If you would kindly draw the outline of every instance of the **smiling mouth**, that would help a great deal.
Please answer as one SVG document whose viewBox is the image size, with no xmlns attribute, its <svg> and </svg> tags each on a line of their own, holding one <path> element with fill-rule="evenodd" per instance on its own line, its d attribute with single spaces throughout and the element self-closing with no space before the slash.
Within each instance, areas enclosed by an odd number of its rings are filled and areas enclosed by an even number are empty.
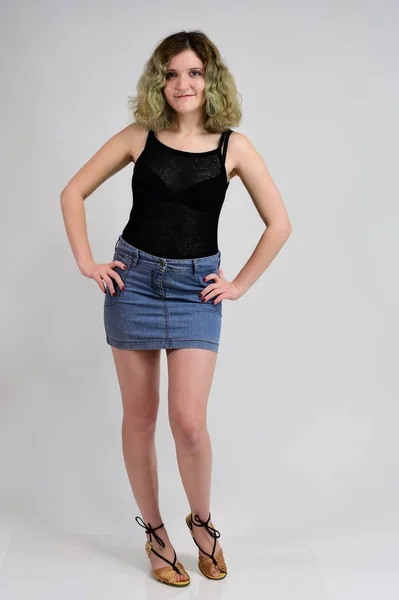
<svg viewBox="0 0 399 600">
<path fill-rule="evenodd" d="M 177 96 L 177 98 L 190 97 L 195 96 L 193 95 L 184 95 L 180 96 Z"/>
</svg>

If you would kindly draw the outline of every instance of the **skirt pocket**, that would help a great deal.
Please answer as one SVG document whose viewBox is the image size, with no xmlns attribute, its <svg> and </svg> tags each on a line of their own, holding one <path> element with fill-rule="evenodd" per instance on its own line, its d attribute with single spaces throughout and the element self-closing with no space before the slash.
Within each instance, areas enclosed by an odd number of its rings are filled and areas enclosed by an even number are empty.
<svg viewBox="0 0 399 600">
<path fill-rule="evenodd" d="M 133 255 L 128 254 L 116 249 L 114 253 L 113 260 L 117 260 L 122 262 L 127 268 L 123 269 L 118 266 L 113 267 L 113 269 L 121 278 L 124 283 L 132 265 L 133 259 Z M 112 306 L 118 303 L 122 291 L 114 278 L 110 276 L 111 277 L 116 294 L 116 296 L 112 296 L 107 285 L 106 287 L 106 291 L 104 303 L 104 306 Z"/>
<path fill-rule="evenodd" d="M 203 279 L 204 277 L 213 273 L 219 274 L 219 269 L 217 264 L 215 266 L 207 269 L 198 271 L 195 277 L 199 288 L 198 293 L 204 289 L 210 284 L 216 281 L 211 278 L 204 282 Z M 202 302 L 202 298 L 198 297 L 199 302 L 204 305 L 208 305 L 219 314 L 222 314 L 222 306 L 223 300 L 214 305 L 212 302 L 219 296 L 215 296 L 205 302 Z"/>
</svg>

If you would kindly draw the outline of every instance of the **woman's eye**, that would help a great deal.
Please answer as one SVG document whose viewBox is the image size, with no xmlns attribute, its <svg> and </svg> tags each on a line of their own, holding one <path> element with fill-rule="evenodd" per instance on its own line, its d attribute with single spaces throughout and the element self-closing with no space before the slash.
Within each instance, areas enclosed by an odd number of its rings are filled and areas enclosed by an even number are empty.
<svg viewBox="0 0 399 600">
<path fill-rule="evenodd" d="M 191 74 L 195 73 L 199 75 L 201 75 L 201 72 L 197 70 L 193 71 L 191 71 Z M 175 74 L 171 72 L 166 74 L 166 78 L 168 78 L 173 75 L 175 75 Z"/>
</svg>

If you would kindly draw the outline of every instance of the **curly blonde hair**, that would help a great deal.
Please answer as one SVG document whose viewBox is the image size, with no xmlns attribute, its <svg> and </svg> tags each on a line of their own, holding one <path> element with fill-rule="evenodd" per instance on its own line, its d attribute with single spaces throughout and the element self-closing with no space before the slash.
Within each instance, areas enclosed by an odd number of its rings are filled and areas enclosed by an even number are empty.
<svg viewBox="0 0 399 600">
<path fill-rule="evenodd" d="M 145 68 L 137 83 L 137 95 L 129 98 L 128 104 L 135 120 L 138 124 L 154 131 L 159 131 L 168 128 L 174 120 L 175 112 L 166 100 L 163 91 L 165 85 L 167 68 L 172 56 L 190 48 L 204 64 L 205 82 L 205 111 L 206 115 L 204 125 L 205 129 L 210 132 L 221 132 L 228 128 L 239 125 L 242 116 L 241 105 L 238 99 L 239 92 L 237 91 L 234 79 L 223 60 L 218 49 L 202 31 L 194 31 L 182 31 L 168 36 L 159 43 L 146 63 Z"/>
</svg>

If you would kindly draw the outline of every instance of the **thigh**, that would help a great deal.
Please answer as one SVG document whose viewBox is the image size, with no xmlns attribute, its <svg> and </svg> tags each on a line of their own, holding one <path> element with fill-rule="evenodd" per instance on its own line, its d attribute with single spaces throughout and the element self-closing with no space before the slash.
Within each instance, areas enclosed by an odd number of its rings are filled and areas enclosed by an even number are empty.
<svg viewBox="0 0 399 600">
<path fill-rule="evenodd" d="M 112 351 L 118 379 L 121 392 L 124 415 L 129 415 L 140 424 L 140 420 L 145 425 L 155 423 L 157 416 L 159 405 L 160 359 L 160 350 L 131 350 L 119 349 L 112 347 Z"/>
<path fill-rule="evenodd" d="M 168 372 L 168 406 L 169 418 L 172 429 L 179 427 L 192 428 L 203 426 L 206 422 L 207 403 L 211 387 L 218 354 L 212 350 L 193 348 L 184 348 L 182 349 L 167 350 Z"/>
</svg>

